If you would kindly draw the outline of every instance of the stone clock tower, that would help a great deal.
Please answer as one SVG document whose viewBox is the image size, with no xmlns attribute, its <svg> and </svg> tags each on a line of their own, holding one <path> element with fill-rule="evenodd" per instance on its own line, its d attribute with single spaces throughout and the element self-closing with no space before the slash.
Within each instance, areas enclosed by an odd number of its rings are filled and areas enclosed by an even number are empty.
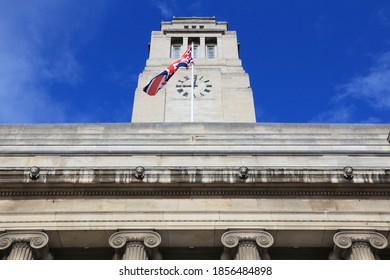
<svg viewBox="0 0 390 280">
<path fill-rule="evenodd" d="M 194 46 L 193 54 L 195 63 L 194 72 L 194 122 L 256 122 L 253 97 L 248 75 L 244 70 L 239 55 L 236 31 L 228 31 L 226 22 L 217 22 L 214 17 L 173 17 L 172 22 L 161 22 L 161 31 L 153 31 L 152 33 L 148 59 L 144 71 L 140 74 L 134 102 L 132 122 L 189 122 L 191 113 L 191 69 L 180 68 L 163 89 L 158 92 L 156 96 L 149 96 L 142 91 L 143 87 L 148 83 L 151 78 L 159 73 L 180 56 L 192 42 Z"/>
</svg>

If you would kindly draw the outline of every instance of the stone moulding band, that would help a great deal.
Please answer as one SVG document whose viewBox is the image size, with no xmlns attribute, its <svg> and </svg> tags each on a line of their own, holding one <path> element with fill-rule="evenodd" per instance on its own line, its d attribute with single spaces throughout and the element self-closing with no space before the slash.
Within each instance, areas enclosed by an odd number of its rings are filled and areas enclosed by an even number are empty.
<svg viewBox="0 0 390 280">
<path fill-rule="evenodd" d="M 114 184 L 118 185 L 123 184 L 139 185 L 168 184 L 225 184 L 229 185 L 238 184 L 246 185 L 277 184 L 284 184 L 288 185 L 297 184 L 307 184 L 348 185 L 369 183 L 371 187 L 373 184 L 381 185 L 390 184 L 390 169 L 363 169 L 353 168 L 353 175 L 346 179 L 345 167 L 329 169 L 298 169 L 251 167 L 239 167 L 189 168 L 168 167 L 164 168 L 154 167 L 142 167 L 138 166 L 125 168 L 124 167 L 107 169 L 103 168 L 74 168 L 64 169 L 44 167 L 40 167 L 39 177 L 31 178 L 31 168 L 0 168 L 0 186 L 8 184 L 53 185 L 58 184 L 65 185 L 69 184 L 73 185 Z M 243 174 L 242 168 L 246 169 L 245 174 Z M 134 170 L 139 171 L 134 176 Z M 142 174 L 138 174 L 141 171 L 138 169 L 142 169 Z"/>
<path fill-rule="evenodd" d="M 198 168 L 173 168 L 142 167 L 147 170 L 140 176 L 135 176 L 135 167 L 112 169 L 58 169 L 41 167 L 40 176 L 32 180 L 30 174 L 30 168 L 12 169 L 13 168 L 0 169 L 0 197 L 25 197 L 43 196 L 56 197 L 97 196 L 110 197 L 117 196 L 140 197 L 167 196 L 249 196 L 262 197 L 267 196 L 332 197 L 336 196 L 351 197 L 365 196 L 380 197 L 390 197 L 390 169 L 353 169 L 353 176 L 346 178 L 344 169 L 281 169 L 251 167 L 247 168 L 244 177 L 239 167 Z"/>
<path fill-rule="evenodd" d="M 54 187 L 45 189 L 37 189 L 29 188 L 28 190 L 24 189 L 0 189 L 0 197 L 94 197 L 104 197 L 108 198 L 123 197 L 211 197 L 215 196 L 218 197 L 222 196 L 231 197 L 368 197 L 366 196 L 382 198 L 385 197 L 390 197 L 390 189 L 368 189 L 364 188 L 346 189 L 330 188 L 312 189 L 292 187 L 289 189 L 284 186 L 274 186 L 270 189 L 260 187 L 244 188 L 234 189 L 234 188 L 222 186 L 216 187 L 209 187 L 202 189 L 198 188 L 187 188 L 181 189 L 168 187 L 166 188 L 159 187 L 153 188 L 147 187 L 144 189 L 139 187 L 135 188 L 112 186 L 112 189 L 108 186 L 103 189 L 102 188 L 74 189 L 70 190 L 65 188 Z"/>
<path fill-rule="evenodd" d="M 345 167 L 329 169 L 285 168 L 247 167 L 229 167 L 199 168 L 187 167 L 189 168 L 168 167 L 164 168 L 158 167 L 138 167 L 98 168 L 75 168 L 63 169 L 44 167 L 34 167 L 40 170 L 39 175 L 31 179 L 31 168 L 0 168 L 0 186 L 8 184 L 29 184 L 34 185 L 59 184 L 64 185 L 68 184 L 91 185 L 101 183 L 142 185 L 161 184 L 183 184 L 187 183 L 206 184 L 241 184 L 245 185 L 258 184 L 309 184 L 348 185 L 370 183 L 370 185 L 376 184 L 381 185 L 390 183 L 390 169 L 363 169 L 353 168 L 353 176 L 346 178 L 345 171 Z"/>
</svg>

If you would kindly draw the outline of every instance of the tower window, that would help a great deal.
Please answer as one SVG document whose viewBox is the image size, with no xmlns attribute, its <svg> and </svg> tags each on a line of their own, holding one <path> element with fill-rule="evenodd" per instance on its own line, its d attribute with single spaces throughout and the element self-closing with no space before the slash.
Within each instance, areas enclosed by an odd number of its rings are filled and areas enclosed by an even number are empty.
<svg viewBox="0 0 390 280">
<path fill-rule="evenodd" d="M 217 52 L 217 38 L 215 37 L 207 37 L 205 38 L 206 48 L 206 58 L 211 59 L 213 59 L 217 57 L 216 50 Z"/>
<path fill-rule="evenodd" d="M 193 24 L 192 29 L 196 29 L 196 26 L 194 25 Z"/>
<path fill-rule="evenodd" d="M 171 53 L 171 57 L 174 58 L 180 58 L 181 50 L 181 45 L 173 45 L 172 48 Z"/>
<path fill-rule="evenodd" d="M 185 24 L 184 29 L 189 29 L 189 27 L 190 26 L 186 25 Z"/>
<path fill-rule="evenodd" d="M 193 47 L 193 58 L 198 58 L 199 56 L 199 46 L 194 44 Z"/>
<path fill-rule="evenodd" d="M 216 46 L 214 45 L 208 45 L 207 44 L 206 49 L 207 58 L 211 59 L 216 58 Z"/>
<path fill-rule="evenodd" d="M 180 58 L 181 54 L 182 47 L 183 43 L 183 38 L 179 37 L 172 37 L 171 40 L 171 50 L 170 57 L 173 58 Z"/>
<path fill-rule="evenodd" d="M 202 25 L 199 26 L 200 29 L 204 29 L 204 26 Z"/>
</svg>

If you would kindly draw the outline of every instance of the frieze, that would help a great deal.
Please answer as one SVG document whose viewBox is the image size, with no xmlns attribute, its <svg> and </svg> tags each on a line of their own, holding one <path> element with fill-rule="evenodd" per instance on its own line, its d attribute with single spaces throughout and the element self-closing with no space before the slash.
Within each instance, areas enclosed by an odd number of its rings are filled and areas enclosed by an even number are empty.
<svg viewBox="0 0 390 280">
<path fill-rule="evenodd" d="M 202 189 L 176 189 L 171 186 L 166 188 L 157 187 L 153 188 L 149 187 L 144 189 L 135 188 L 135 189 L 111 187 L 106 186 L 105 188 L 94 188 L 92 187 L 87 190 L 83 188 L 70 190 L 53 187 L 48 188 L 44 190 L 31 188 L 27 189 L 0 189 L 0 197 L 62 197 L 182 197 L 218 197 L 222 196 L 227 197 L 250 197 L 254 198 L 275 197 L 366 197 L 390 197 L 390 189 L 368 190 L 370 189 L 359 190 L 359 188 L 341 190 L 343 189 L 330 188 L 326 190 L 311 190 L 304 188 L 301 189 L 296 187 L 289 190 L 284 186 L 274 186 L 270 189 L 260 187 L 233 189 L 235 188 L 221 186 L 212 188 L 210 187 Z"/>
<path fill-rule="evenodd" d="M 353 169 L 352 173 L 348 168 L 348 176 L 343 168 L 330 170 L 310 169 L 279 169 L 247 167 L 205 168 L 166 168 L 148 167 L 148 173 L 143 166 L 134 167 L 113 169 L 59 169 L 40 167 L 39 176 L 31 177 L 31 168 L 21 169 L 0 169 L 0 197 L 33 196 L 65 197 L 82 196 L 127 196 L 131 197 L 156 196 L 249 196 L 262 197 L 267 196 L 332 197 L 339 196 L 348 197 L 371 196 L 390 196 L 390 170 L 384 169 Z"/>
</svg>

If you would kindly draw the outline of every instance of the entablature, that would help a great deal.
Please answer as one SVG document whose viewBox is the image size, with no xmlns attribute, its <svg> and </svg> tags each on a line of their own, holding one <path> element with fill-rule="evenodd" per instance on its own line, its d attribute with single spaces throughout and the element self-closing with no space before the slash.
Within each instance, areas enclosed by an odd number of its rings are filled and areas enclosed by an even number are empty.
<svg viewBox="0 0 390 280">
<path fill-rule="evenodd" d="M 332 197 L 379 197 L 390 196 L 390 169 L 355 169 L 348 167 L 341 169 L 289 169 L 259 168 L 242 166 L 238 167 L 204 168 L 190 167 L 186 168 L 180 167 L 149 167 L 136 166 L 127 168 L 67 169 L 38 167 L 9 169 L 5 168 L 0 169 L 0 197 L 17 196 L 116 196 L 145 197 L 165 196 L 196 197 L 200 196 L 257 197 L 309 197 L 313 196 Z"/>
</svg>

